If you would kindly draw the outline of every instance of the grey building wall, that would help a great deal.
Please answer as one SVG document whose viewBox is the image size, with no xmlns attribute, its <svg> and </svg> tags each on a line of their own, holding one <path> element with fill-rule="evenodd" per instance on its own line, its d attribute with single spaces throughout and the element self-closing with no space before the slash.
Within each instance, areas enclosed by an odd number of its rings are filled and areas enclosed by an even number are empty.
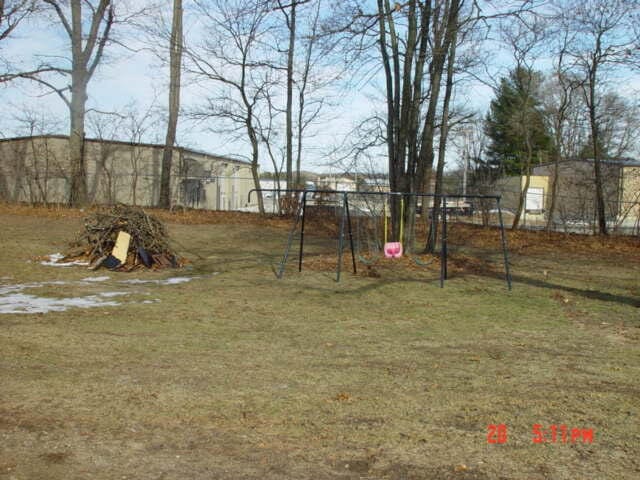
<svg viewBox="0 0 640 480">
<path fill-rule="evenodd" d="M 150 144 L 133 144 L 122 142 L 86 139 L 84 152 L 87 172 L 87 184 L 90 202 L 96 204 L 110 204 L 121 203 L 144 206 L 154 206 L 158 203 L 163 146 Z M 64 203 L 68 200 L 70 181 L 70 168 L 68 156 L 68 136 L 38 136 L 0 140 L 0 199 L 11 202 L 48 203 Z M 172 204 L 198 208 L 232 210 L 247 206 L 248 191 L 254 187 L 249 163 L 234 159 L 177 147 L 174 150 L 171 180 Z"/>
</svg>

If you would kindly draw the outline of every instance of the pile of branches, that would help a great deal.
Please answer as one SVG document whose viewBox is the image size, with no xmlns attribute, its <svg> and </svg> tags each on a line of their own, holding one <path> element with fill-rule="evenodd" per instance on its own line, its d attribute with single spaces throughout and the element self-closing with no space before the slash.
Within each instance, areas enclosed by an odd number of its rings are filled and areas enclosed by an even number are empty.
<svg viewBox="0 0 640 480">
<path fill-rule="evenodd" d="M 127 271 L 140 267 L 155 268 L 178 267 L 183 266 L 183 259 L 177 256 L 171 247 L 166 229 L 163 223 L 154 216 L 146 213 L 142 208 L 123 205 L 118 205 L 107 211 L 95 212 L 84 219 L 84 227 L 73 244 L 74 248 L 66 258 L 82 258 L 88 261 L 91 269 L 96 269 L 102 265 Z M 115 265 L 109 265 L 109 258 L 113 251 L 119 232 L 125 232 L 131 235 L 126 261 Z"/>
</svg>

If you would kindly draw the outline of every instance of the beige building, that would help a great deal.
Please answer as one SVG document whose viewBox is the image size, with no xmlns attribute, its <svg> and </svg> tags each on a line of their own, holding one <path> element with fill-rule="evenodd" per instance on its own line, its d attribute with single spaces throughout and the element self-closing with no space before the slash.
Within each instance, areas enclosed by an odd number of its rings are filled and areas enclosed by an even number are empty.
<svg viewBox="0 0 640 480">
<path fill-rule="evenodd" d="M 525 202 L 521 217 L 522 224 L 537 225 L 541 225 L 545 223 L 545 212 L 548 207 L 549 177 L 545 175 L 531 175 L 529 178 L 529 187 L 526 192 L 525 197 Z M 497 193 L 501 194 L 502 198 L 502 204 L 505 209 L 506 221 L 511 222 L 510 213 L 515 213 L 519 202 L 520 192 L 524 191 L 526 183 L 526 176 L 514 176 L 500 179 L 496 182 Z"/>
<path fill-rule="evenodd" d="M 637 224 L 640 216 L 640 161 L 627 158 L 601 160 L 601 169 L 605 207 L 605 213 L 608 221 L 612 227 L 619 226 L 632 227 Z M 589 159 L 561 161 L 558 167 L 558 199 L 554 222 L 562 224 L 568 221 L 595 221 L 595 199 L 594 168 L 593 161 Z M 532 170 L 534 174 L 548 177 L 550 186 L 555 166 L 551 163 L 537 166 Z"/>
<path fill-rule="evenodd" d="M 117 141 L 86 139 L 84 151 L 89 199 L 92 204 L 110 204 L 121 203 L 143 206 L 153 206 L 158 204 L 163 146 L 143 143 L 136 144 Z M 12 202 L 47 203 L 65 203 L 69 197 L 70 179 L 70 167 L 68 157 L 68 136 L 44 135 L 0 140 L 0 200 Z M 172 205 L 215 210 L 235 210 L 248 207 L 248 192 L 254 187 L 250 163 L 241 160 L 214 155 L 176 146 L 174 150 L 171 183 Z"/>
<path fill-rule="evenodd" d="M 626 229 L 637 229 L 640 224 L 640 161 L 632 159 L 602 159 L 601 168 L 607 221 L 612 228 L 622 227 Z M 557 226 L 594 224 L 596 216 L 595 208 L 594 161 L 587 160 L 569 160 L 558 163 L 558 182 L 556 206 L 553 221 Z M 553 162 L 534 166 L 526 196 L 525 207 L 522 219 L 525 224 L 536 225 L 546 224 L 551 197 L 551 184 L 555 167 Z M 499 179 L 496 184 L 497 193 L 502 195 L 505 208 L 512 211 L 516 209 L 520 192 L 524 190 L 525 177 L 516 176 Z"/>
</svg>

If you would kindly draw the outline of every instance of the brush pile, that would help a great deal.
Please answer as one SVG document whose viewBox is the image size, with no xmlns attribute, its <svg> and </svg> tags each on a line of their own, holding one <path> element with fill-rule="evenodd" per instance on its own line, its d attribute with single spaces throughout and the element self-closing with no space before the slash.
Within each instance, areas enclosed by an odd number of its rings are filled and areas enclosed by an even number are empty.
<svg viewBox="0 0 640 480">
<path fill-rule="evenodd" d="M 107 268 L 129 271 L 140 267 L 153 268 L 181 267 L 184 262 L 171 248 L 167 232 L 163 223 L 155 217 L 144 212 L 143 208 L 118 205 L 109 210 L 93 213 L 84 219 L 84 227 L 73 244 L 73 249 L 65 258 L 65 260 L 81 258 L 89 262 L 91 270 L 103 266 Z"/>
</svg>

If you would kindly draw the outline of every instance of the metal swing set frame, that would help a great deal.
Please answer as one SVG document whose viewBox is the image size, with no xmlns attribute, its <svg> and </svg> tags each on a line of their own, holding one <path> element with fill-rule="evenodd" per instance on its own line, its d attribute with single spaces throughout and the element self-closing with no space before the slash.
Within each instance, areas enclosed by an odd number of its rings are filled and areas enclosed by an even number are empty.
<svg viewBox="0 0 640 480">
<path fill-rule="evenodd" d="M 250 203 L 252 193 L 263 192 L 291 193 L 298 196 L 298 202 L 292 226 L 288 235 L 284 253 L 275 272 L 275 276 L 279 279 L 283 277 L 285 269 L 293 244 L 294 236 L 300 224 L 298 271 L 302 271 L 304 248 L 305 222 L 307 205 L 307 196 L 317 194 L 331 194 L 340 196 L 342 200 L 340 223 L 337 251 L 336 282 L 340 282 L 345 243 L 345 233 L 348 234 L 353 273 L 357 274 L 356 255 L 354 245 L 352 223 L 349 202 L 349 196 L 361 196 L 371 195 L 393 197 L 433 198 L 435 211 L 436 199 L 440 199 L 441 206 L 440 225 L 441 238 L 440 259 L 440 287 L 443 288 L 445 282 L 448 278 L 447 263 L 448 257 L 447 234 L 447 199 L 466 199 L 495 200 L 497 209 L 504 265 L 505 279 L 508 290 L 512 290 L 512 280 L 509 265 L 509 260 L 506 236 L 501 207 L 501 195 L 459 195 L 393 192 L 373 192 L 351 191 L 288 189 L 252 189 L 247 196 Z"/>
</svg>

